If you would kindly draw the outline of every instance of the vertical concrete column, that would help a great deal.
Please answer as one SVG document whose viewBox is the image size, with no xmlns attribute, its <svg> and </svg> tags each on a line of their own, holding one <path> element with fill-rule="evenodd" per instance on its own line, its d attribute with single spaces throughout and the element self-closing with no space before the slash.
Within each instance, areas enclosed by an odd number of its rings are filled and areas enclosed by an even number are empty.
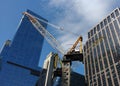
<svg viewBox="0 0 120 86">
<path fill-rule="evenodd" d="M 53 71 L 54 67 L 53 69 L 54 65 L 53 67 L 54 62 L 55 54 L 54 54 L 51 52 L 47 57 L 44 63 L 43 69 L 44 68 L 48 69 L 47 70 L 46 76 L 45 85 L 43 86 L 52 86 L 52 81 L 53 83 L 52 79 Z"/>
<path fill-rule="evenodd" d="M 70 62 L 65 61 L 65 63 L 63 60 L 62 67 L 62 86 L 70 86 Z"/>
</svg>

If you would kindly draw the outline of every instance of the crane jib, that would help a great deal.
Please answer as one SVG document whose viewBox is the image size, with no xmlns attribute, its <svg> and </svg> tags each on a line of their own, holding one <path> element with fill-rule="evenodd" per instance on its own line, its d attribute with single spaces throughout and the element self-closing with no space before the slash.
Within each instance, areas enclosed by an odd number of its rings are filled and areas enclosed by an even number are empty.
<svg viewBox="0 0 120 86">
<path fill-rule="evenodd" d="M 47 41 L 54 49 L 58 51 L 63 55 L 65 54 L 65 52 L 58 41 L 43 27 L 39 21 L 30 14 L 29 13 L 25 13 L 26 16 L 27 14 L 27 18 L 28 17 L 30 21 L 36 29 Z"/>
</svg>

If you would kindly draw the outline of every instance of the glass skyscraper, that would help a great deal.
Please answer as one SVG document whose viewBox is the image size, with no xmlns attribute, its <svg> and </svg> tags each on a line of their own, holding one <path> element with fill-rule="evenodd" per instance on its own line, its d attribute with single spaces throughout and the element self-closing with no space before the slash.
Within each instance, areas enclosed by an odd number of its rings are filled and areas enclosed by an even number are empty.
<svg viewBox="0 0 120 86">
<path fill-rule="evenodd" d="M 12 41 L 8 40 L 7 40 L 2 49 L 0 53 L 0 86 L 35 86 L 36 83 L 39 77 L 39 75 L 41 68 L 39 67 L 38 66 L 40 55 L 42 49 L 43 41 L 44 39 L 31 23 L 27 17 L 25 16 L 23 16 L 18 28 L 18 29 Z M 39 18 L 43 20 L 43 18 L 29 10 L 27 10 L 27 12 L 34 16 Z M 45 23 L 41 22 L 41 23 L 45 28 L 47 25 Z M 48 20 L 46 20 L 44 19 L 46 21 Z"/>
<path fill-rule="evenodd" d="M 85 79 L 88 84 L 88 86 L 120 86 L 120 9 L 118 8 L 117 8 L 113 11 L 105 18 L 98 24 L 92 29 L 88 32 L 88 40 L 84 46 L 84 55 L 85 73 Z"/>
</svg>

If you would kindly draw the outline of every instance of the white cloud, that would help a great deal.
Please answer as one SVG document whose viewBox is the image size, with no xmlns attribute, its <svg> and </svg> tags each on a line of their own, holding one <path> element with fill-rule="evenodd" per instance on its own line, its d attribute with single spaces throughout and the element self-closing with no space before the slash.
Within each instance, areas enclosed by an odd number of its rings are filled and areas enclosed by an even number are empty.
<svg viewBox="0 0 120 86">
<path fill-rule="evenodd" d="M 72 9 L 76 11 L 76 14 L 77 12 L 80 16 L 81 14 L 86 20 L 90 22 L 90 21 L 94 22 L 95 21 L 96 22 L 97 21 L 106 14 L 107 10 L 111 4 L 111 1 L 107 0 L 91 0 L 93 1 L 87 0 L 74 0 L 75 5 L 74 3 L 74 9 Z"/>
<path fill-rule="evenodd" d="M 49 4 L 55 7 L 59 7 L 60 5 L 65 4 L 66 0 L 51 0 Z"/>
<path fill-rule="evenodd" d="M 71 46 L 67 46 L 64 44 L 69 44 L 74 43 L 77 38 L 77 36 L 75 36 L 72 34 L 71 34 L 72 32 L 75 33 L 85 36 L 84 37 L 86 40 L 86 35 L 90 28 L 97 24 L 97 22 L 99 22 L 104 17 L 108 14 L 108 10 L 110 7 L 112 3 L 111 2 L 113 1 L 109 0 L 91 0 L 93 1 L 89 0 L 52 0 L 49 2 L 49 6 L 53 8 L 53 9 L 55 8 L 62 9 L 62 11 L 56 16 L 58 16 L 56 22 L 58 25 L 63 26 L 65 30 L 63 30 L 67 32 L 63 34 L 58 37 L 57 39 L 61 41 L 66 49 Z"/>
</svg>

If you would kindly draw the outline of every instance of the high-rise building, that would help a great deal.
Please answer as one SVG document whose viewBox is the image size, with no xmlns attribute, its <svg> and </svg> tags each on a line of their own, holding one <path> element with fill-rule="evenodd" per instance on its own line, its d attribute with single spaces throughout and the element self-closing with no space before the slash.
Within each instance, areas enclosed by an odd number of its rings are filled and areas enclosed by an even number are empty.
<svg viewBox="0 0 120 86">
<path fill-rule="evenodd" d="M 40 55 L 42 48 L 44 38 L 43 38 L 31 23 L 27 17 L 25 16 L 23 16 L 18 28 L 18 29 L 12 41 L 8 40 L 4 45 L 0 53 L 0 86 L 35 86 L 36 83 L 39 77 L 40 69 L 41 69 L 38 65 L 40 57 Z M 43 20 L 43 18 L 29 10 L 27 10 L 27 12 L 34 16 L 39 18 Z M 45 23 L 41 22 L 41 23 L 45 28 L 47 25 Z M 44 19 L 46 21 L 48 20 L 46 20 Z"/>
<path fill-rule="evenodd" d="M 98 24 L 92 29 L 88 32 L 88 40 L 84 46 L 84 55 L 85 73 L 85 79 L 88 84 L 88 86 L 120 86 L 120 9 L 118 8 L 117 8 L 113 11 L 105 18 Z"/>
</svg>

